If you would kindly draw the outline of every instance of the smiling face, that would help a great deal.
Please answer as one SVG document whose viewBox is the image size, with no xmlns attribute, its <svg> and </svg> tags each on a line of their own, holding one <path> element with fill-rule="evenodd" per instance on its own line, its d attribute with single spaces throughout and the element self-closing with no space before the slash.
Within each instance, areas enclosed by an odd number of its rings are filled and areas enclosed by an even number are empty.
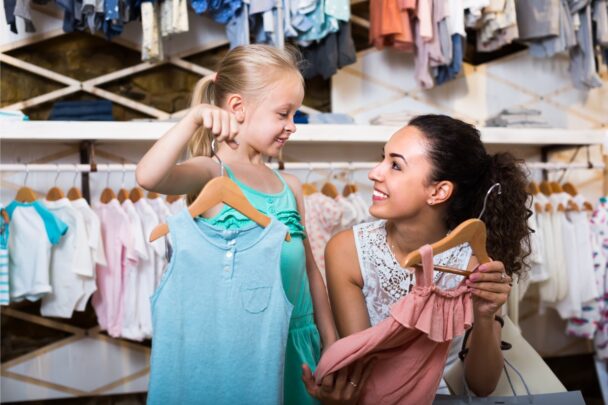
<svg viewBox="0 0 608 405">
<path fill-rule="evenodd" d="M 245 120 L 243 124 L 243 131 L 247 133 L 246 142 L 254 149 L 264 155 L 277 157 L 290 136 L 296 129 L 293 119 L 296 112 L 303 102 L 304 90 L 300 78 L 292 72 L 281 72 L 265 94 L 252 100 L 246 100 L 244 104 L 245 114 Z"/>
<path fill-rule="evenodd" d="M 433 197 L 437 191 L 435 184 L 429 182 L 432 169 L 431 162 L 427 155 L 427 144 L 424 136 L 416 127 L 408 126 L 395 133 L 384 147 L 383 159 L 375 168 L 371 170 L 368 177 L 373 183 L 373 202 L 369 213 L 378 218 L 389 219 L 404 219 L 417 217 L 423 210 L 429 209 L 429 202 L 433 202 Z"/>
</svg>

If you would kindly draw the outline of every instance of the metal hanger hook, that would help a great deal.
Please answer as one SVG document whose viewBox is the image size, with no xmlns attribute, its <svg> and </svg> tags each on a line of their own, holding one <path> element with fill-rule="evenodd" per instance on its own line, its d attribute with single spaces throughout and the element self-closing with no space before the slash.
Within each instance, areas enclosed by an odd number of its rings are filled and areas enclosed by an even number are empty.
<svg viewBox="0 0 608 405">
<path fill-rule="evenodd" d="M 78 177 L 79 172 L 77 164 L 74 164 L 74 169 L 75 173 L 73 179 L 72 186 L 75 187 L 76 187 L 76 181 Z"/>
<path fill-rule="evenodd" d="M 497 192 L 498 196 L 502 194 L 502 188 L 500 183 L 494 183 L 488 190 L 484 198 L 484 200 L 481 212 L 477 218 L 480 219 L 483 215 L 486 209 L 486 207 L 487 201 L 490 195 L 495 188 L 498 188 Z"/>
<path fill-rule="evenodd" d="M 123 162 L 122 169 L 122 173 L 121 188 L 125 188 L 125 183 L 126 171 L 126 167 L 124 163 Z"/>
<path fill-rule="evenodd" d="M 215 156 L 219 162 L 220 166 L 220 177 L 223 177 L 224 175 L 224 164 L 223 162 L 217 153 L 216 148 L 216 140 L 217 139 L 213 138 L 211 144 L 212 156 Z"/>
<path fill-rule="evenodd" d="M 313 171 L 313 167 L 311 162 L 309 162 L 308 165 L 308 171 L 306 175 L 304 183 L 306 184 L 309 183 L 309 178 Z"/>
<path fill-rule="evenodd" d="M 24 183 L 24 187 L 27 186 L 27 181 L 29 174 L 29 166 L 26 162 L 25 167 L 25 175 L 23 185 Z"/>
<path fill-rule="evenodd" d="M 54 186 L 57 187 L 57 182 L 61 172 L 60 173 L 60 169 L 59 164 L 56 164 L 56 175 L 54 179 Z"/>
</svg>

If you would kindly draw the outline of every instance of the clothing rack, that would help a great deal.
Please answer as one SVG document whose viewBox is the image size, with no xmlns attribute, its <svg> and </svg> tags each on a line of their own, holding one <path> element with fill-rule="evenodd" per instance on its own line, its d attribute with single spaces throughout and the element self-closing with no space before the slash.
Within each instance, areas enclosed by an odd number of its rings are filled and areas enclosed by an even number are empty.
<svg viewBox="0 0 608 405">
<path fill-rule="evenodd" d="M 94 169 L 91 164 L 0 164 L 0 171 L 5 172 L 82 172 L 86 173 L 98 171 L 99 172 L 126 172 L 135 171 L 137 165 L 133 164 L 96 164 Z M 370 169 L 376 166 L 378 162 L 284 162 L 285 169 L 298 170 L 355 170 Z M 279 163 L 274 162 L 269 164 L 270 168 L 279 168 Z"/>
<path fill-rule="evenodd" d="M 532 169 L 554 171 L 561 170 L 584 169 L 589 170 L 598 169 L 603 169 L 606 167 L 604 163 L 577 163 L 555 162 L 530 162 L 525 164 L 526 168 Z"/>
<path fill-rule="evenodd" d="M 0 164 L 0 171 L 5 172 L 116 172 L 126 172 L 135 171 L 137 165 L 133 164 L 96 164 L 94 169 L 91 164 Z M 283 162 L 284 168 L 289 170 L 358 170 L 371 169 L 376 166 L 379 162 L 359 162 L 361 161 L 349 162 L 341 161 L 339 162 Z M 588 169 L 586 170 L 603 169 L 606 167 L 604 163 L 577 163 L 543 162 L 526 162 L 525 166 L 530 169 L 555 171 L 557 170 Z M 267 165 L 274 169 L 279 168 L 279 163 L 273 162 Z"/>
</svg>

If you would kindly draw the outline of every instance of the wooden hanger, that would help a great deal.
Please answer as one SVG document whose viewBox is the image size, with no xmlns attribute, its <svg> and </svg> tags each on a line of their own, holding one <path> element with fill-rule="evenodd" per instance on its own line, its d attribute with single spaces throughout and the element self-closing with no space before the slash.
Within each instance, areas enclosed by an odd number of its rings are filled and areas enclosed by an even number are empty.
<svg viewBox="0 0 608 405">
<path fill-rule="evenodd" d="M 166 198 L 166 202 L 170 204 L 171 204 L 181 199 L 182 199 L 182 195 L 168 195 Z"/>
<path fill-rule="evenodd" d="M 14 199 L 19 202 L 26 203 L 30 203 L 36 201 L 38 198 L 34 190 L 26 186 L 27 180 L 29 173 L 28 167 L 26 163 L 26 174 L 24 180 L 24 186 L 18 190 Z"/>
<path fill-rule="evenodd" d="M 100 198 L 100 202 L 104 204 L 108 203 L 114 199 L 116 199 L 116 196 L 112 188 L 109 187 L 109 177 L 110 173 L 108 172 L 106 176 L 106 188 L 103 189 Z"/>
<path fill-rule="evenodd" d="M 76 173 L 73 180 L 73 186 L 68 190 L 67 197 L 70 201 L 74 201 L 83 198 L 80 190 L 76 185 L 76 180 L 78 176 L 78 171 L 74 172 Z"/>
<path fill-rule="evenodd" d="M 344 197 L 348 197 L 349 195 L 357 192 L 358 190 L 357 185 L 353 183 L 348 183 L 350 184 L 346 184 L 343 190 L 342 194 Z"/>
<path fill-rule="evenodd" d="M 223 203 L 235 209 L 259 225 L 266 228 L 272 220 L 252 206 L 236 183 L 235 183 L 227 177 L 223 176 L 215 178 L 208 182 L 192 204 L 187 208 L 193 218 L 200 215 L 219 203 Z M 154 228 L 150 236 L 150 243 L 163 236 L 170 232 L 167 224 L 161 224 Z M 289 234 L 286 234 L 286 240 L 291 240 Z"/>
<path fill-rule="evenodd" d="M 156 199 L 160 197 L 160 194 L 156 192 L 151 191 L 147 193 L 147 198 L 150 199 Z"/>
<path fill-rule="evenodd" d="M 57 172 L 54 183 L 56 185 L 51 188 L 48 191 L 45 198 L 49 201 L 56 201 L 61 199 L 65 197 L 63 192 L 60 188 L 56 186 L 58 178 L 60 174 L 59 166 L 57 166 Z"/>
<path fill-rule="evenodd" d="M 238 211 L 262 227 L 268 226 L 271 222 L 271 218 L 263 214 L 252 205 L 247 199 L 237 184 L 228 177 L 224 176 L 224 168 L 223 163 L 215 151 L 215 142 L 212 142 L 212 149 L 214 154 L 220 162 L 220 176 L 213 179 L 206 184 L 195 200 L 188 208 L 190 215 L 194 218 L 202 214 L 218 204 L 223 203 Z M 153 230 L 150 236 L 150 242 L 152 242 L 168 233 L 169 229 L 167 224 L 159 224 Z M 284 240 L 290 241 L 291 238 L 288 232 Z"/>
<path fill-rule="evenodd" d="M 547 197 L 551 195 L 552 193 L 552 189 L 549 182 L 547 181 L 542 181 L 539 186 L 540 191 Z M 545 206 L 545 211 L 548 212 L 553 212 L 553 207 L 552 205 L 549 201 Z"/>
<path fill-rule="evenodd" d="M 578 191 L 576 187 L 571 183 L 567 182 L 562 185 L 563 190 L 569 194 L 574 197 L 574 196 L 578 195 Z M 593 211 L 593 207 L 592 204 L 587 201 L 586 200 L 583 204 L 583 210 L 588 211 Z M 580 211 L 580 206 L 579 209 Z"/>
<path fill-rule="evenodd" d="M 323 186 L 321 190 L 321 193 L 333 199 L 335 199 L 339 194 L 335 185 L 330 182 L 326 182 Z"/>
<path fill-rule="evenodd" d="M 533 181 L 529 182 L 527 188 L 528 193 L 532 195 L 532 196 L 537 195 L 541 192 L 539 187 L 537 183 Z M 535 212 L 539 213 L 544 211 L 543 206 L 539 202 L 535 202 L 534 205 Z"/>
<path fill-rule="evenodd" d="M 141 199 L 144 198 L 144 192 L 142 188 L 138 187 L 134 187 L 130 192 L 129 195 L 129 199 L 134 203 L 135 203 Z"/>
<path fill-rule="evenodd" d="M 51 187 L 53 188 L 49 189 L 46 195 L 46 200 L 51 201 L 56 201 L 65 198 L 65 196 L 60 188 L 56 187 Z"/>
<path fill-rule="evenodd" d="M 67 197 L 70 201 L 74 201 L 83 198 L 80 189 L 76 187 L 71 187 L 68 192 Z"/>
<path fill-rule="evenodd" d="M 118 201 L 122 204 L 122 203 L 128 199 L 129 199 L 129 191 L 125 188 L 121 188 L 118 193 L 117 196 Z"/>
<path fill-rule="evenodd" d="M 564 191 L 559 183 L 555 181 L 549 182 L 549 184 L 551 191 L 551 192 L 556 194 L 561 193 Z M 566 211 L 566 207 L 560 202 L 558 205 L 557 210 L 560 212 L 564 212 Z"/>
<path fill-rule="evenodd" d="M 438 254 L 465 243 L 468 243 L 471 247 L 474 255 L 480 264 L 486 263 L 490 261 L 486 248 L 486 241 L 487 235 L 485 223 L 478 219 L 470 219 L 463 222 L 459 225 L 448 235 L 439 241 L 432 244 L 431 246 L 434 254 Z M 420 266 L 422 259 L 418 250 L 408 253 L 401 266 L 407 268 L 409 267 Z M 433 266 L 436 270 L 468 277 L 472 272 L 444 266 Z"/>
<path fill-rule="evenodd" d="M 19 202 L 26 203 L 28 203 L 33 202 L 37 200 L 37 196 L 35 192 L 31 188 L 24 186 L 19 189 L 14 199 Z"/>
<path fill-rule="evenodd" d="M 305 196 L 308 196 L 318 192 L 318 190 L 315 184 L 311 182 L 309 182 L 309 178 L 313 171 L 312 165 L 310 164 L 309 163 L 310 166 L 307 173 L 304 183 L 302 185 L 302 191 Z"/>
<path fill-rule="evenodd" d="M 1 208 L 0 211 L 0 215 L 1 215 L 3 220 L 5 224 L 8 224 L 10 222 L 10 218 L 9 218 L 7 210 L 5 208 Z"/>
</svg>

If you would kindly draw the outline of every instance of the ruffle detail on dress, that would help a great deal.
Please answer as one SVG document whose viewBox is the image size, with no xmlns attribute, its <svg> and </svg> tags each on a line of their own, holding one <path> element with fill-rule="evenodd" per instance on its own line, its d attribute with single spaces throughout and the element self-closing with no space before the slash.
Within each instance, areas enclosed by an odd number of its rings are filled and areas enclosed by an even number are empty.
<svg viewBox="0 0 608 405">
<path fill-rule="evenodd" d="M 234 209 L 229 209 L 222 212 L 213 218 L 201 218 L 205 221 L 213 225 L 218 226 L 224 229 L 239 229 L 251 224 L 252 221 L 248 218 Z M 299 212 L 295 210 L 287 210 L 274 214 L 278 220 L 288 227 L 291 237 L 295 237 L 306 238 L 305 229 L 301 222 L 301 218 Z M 269 215 L 270 214 L 260 211 L 265 215 Z"/>
<path fill-rule="evenodd" d="M 212 218 L 201 218 L 202 220 L 215 226 L 230 230 L 239 229 L 251 224 L 251 220 L 243 215 L 232 209 L 230 209 L 223 212 Z"/>
<path fill-rule="evenodd" d="M 401 299 L 391 307 L 391 316 L 406 328 L 419 330 L 427 335 L 429 339 L 438 342 L 449 341 L 462 334 L 473 325 L 473 310 L 472 299 L 465 284 L 450 290 L 443 290 L 433 285 L 428 287 L 415 286 L 408 296 Z"/>
<path fill-rule="evenodd" d="M 305 229 L 301 222 L 301 217 L 298 211 L 294 210 L 286 210 L 280 212 L 276 214 L 277 219 L 287 226 L 292 237 L 306 238 L 306 234 Z"/>
</svg>

